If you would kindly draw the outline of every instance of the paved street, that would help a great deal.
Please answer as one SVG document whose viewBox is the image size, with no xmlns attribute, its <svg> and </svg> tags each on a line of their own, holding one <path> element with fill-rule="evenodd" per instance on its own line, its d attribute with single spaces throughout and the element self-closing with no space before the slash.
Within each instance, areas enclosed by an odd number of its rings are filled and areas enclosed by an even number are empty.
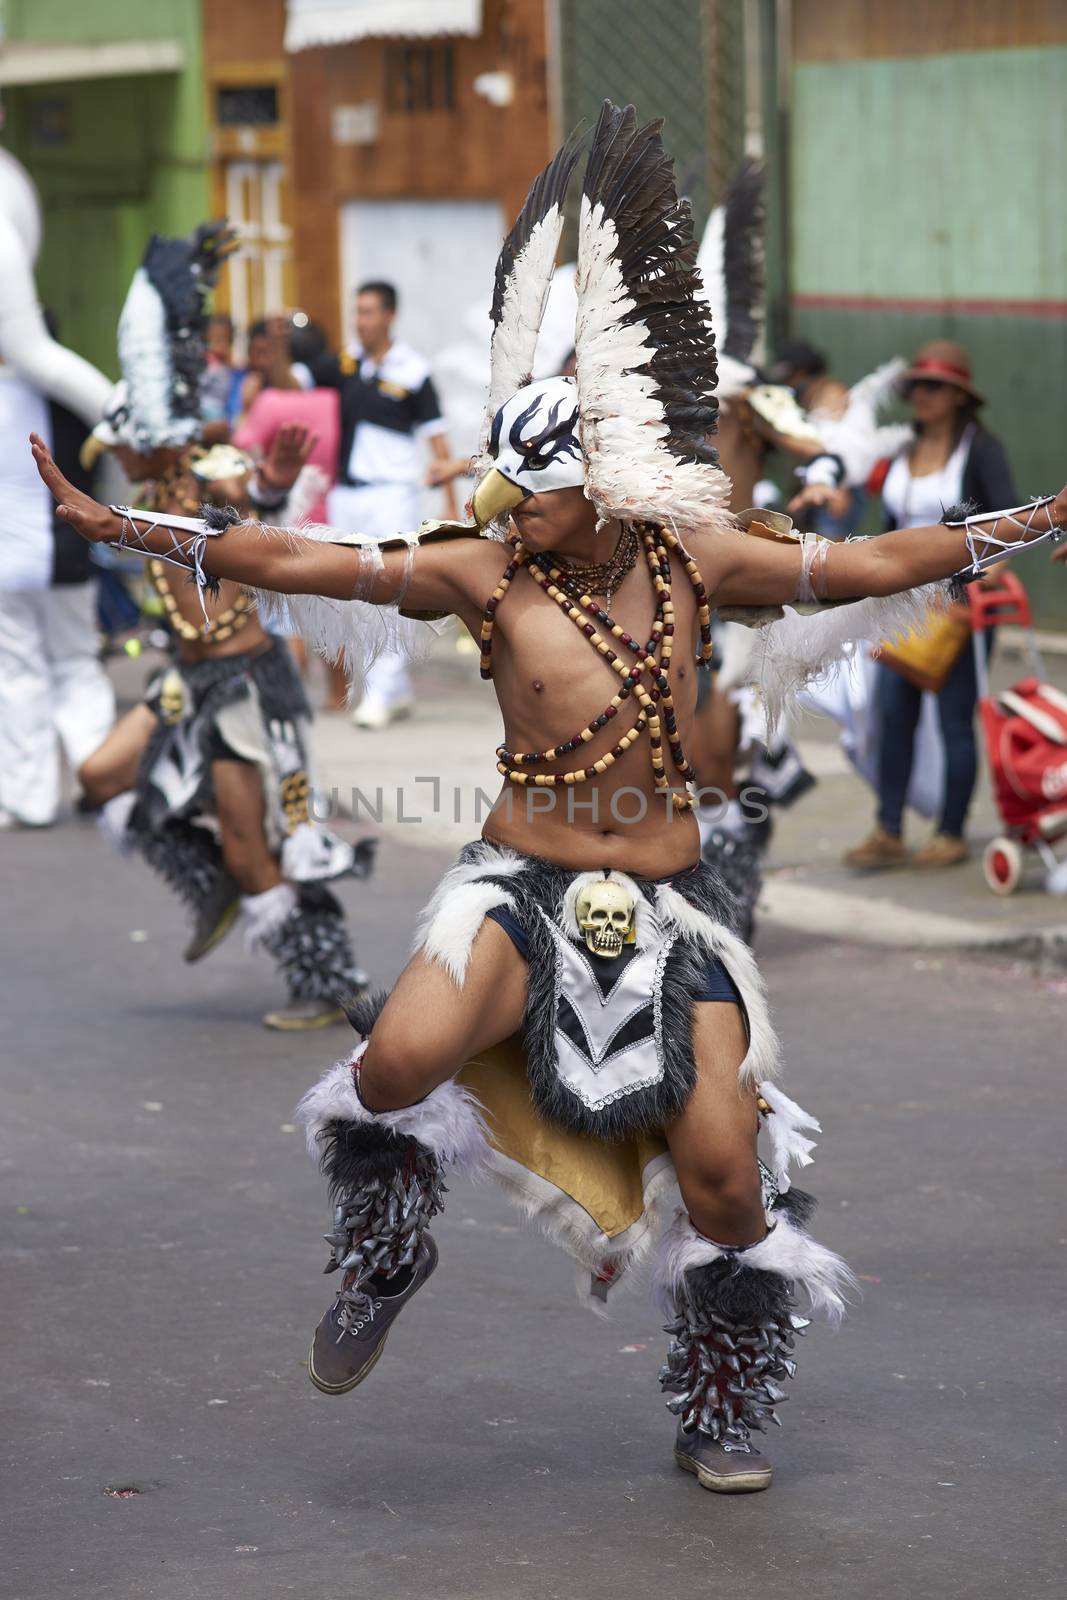
<svg viewBox="0 0 1067 1600">
<path fill-rule="evenodd" d="M 1062 1483 L 1056 1352 L 1063 1246 L 1053 1185 L 1061 1160 L 1066 980 L 956 955 L 837 944 L 766 924 L 759 943 L 790 1062 L 789 1086 L 826 1129 L 811 1182 L 822 1201 L 817 1233 L 862 1275 L 865 1296 L 840 1334 L 813 1328 L 773 1451 L 779 1475 L 770 1496 L 716 1498 L 675 1469 L 656 1373 L 664 1337 L 639 1293 L 602 1323 L 576 1305 L 567 1258 L 523 1225 L 495 1190 L 456 1183 L 438 1231 L 442 1268 L 398 1325 L 372 1381 L 339 1402 L 313 1392 L 303 1368 L 309 1332 L 326 1301 L 323 1192 L 290 1119 L 301 1089 L 347 1041 L 344 1032 L 293 1039 L 265 1033 L 256 1019 L 278 994 L 267 966 L 246 956 L 234 936 L 197 970 L 180 963 L 181 930 L 168 897 L 138 864 L 114 861 L 88 823 L 69 821 L 51 832 L 0 837 L 4 889 L 2 1133 L 3 1595 L 32 1600 L 72 1595 L 167 1600 L 380 1595 L 391 1600 L 572 1600 L 753 1592 L 765 1598 L 1031 1599 L 1059 1585 L 1056 1533 Z M 377 879 L 345 889 L 364 960 L 384 980 L 404 961 L 412 916 L 448 858 L 429 843 L 410 849 L 414 828 L 385 828 Z"/>
</svg>

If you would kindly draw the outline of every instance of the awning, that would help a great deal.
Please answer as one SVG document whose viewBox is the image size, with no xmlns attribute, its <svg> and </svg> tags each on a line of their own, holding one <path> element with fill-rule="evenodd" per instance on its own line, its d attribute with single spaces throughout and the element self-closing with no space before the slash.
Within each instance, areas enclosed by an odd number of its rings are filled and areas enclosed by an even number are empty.
<svg viewBox="0 0 1067 1600">
<path fill-rule="evenodd" d="M 445 35 L 479 36 L 482 26 L 482 0 L 287 0 L 286 50 L 291 52 L 372 37 L 429 37 Z"/>
<path fill-rule="evenodd" d="M 0 88 L 83 80 L 174 73 L 185 67 L 185 50 L 179 39 L 149 39 L 90 44 L 37 43 L 30 41 L 12 41 L 0 45 Z"/>
</svg>

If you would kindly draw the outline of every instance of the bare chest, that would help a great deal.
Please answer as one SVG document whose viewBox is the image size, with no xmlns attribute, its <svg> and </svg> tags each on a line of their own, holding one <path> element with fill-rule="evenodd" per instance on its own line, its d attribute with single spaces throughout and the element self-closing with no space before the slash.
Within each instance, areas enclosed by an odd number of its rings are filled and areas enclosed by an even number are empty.
<svg viewBox="0 0 1067 1600">
<path fill-rule="evenodd" d="M 510 742 L 544 748 L 568 737 L 604 713 L 629 672 L 641 656 L 594 618 L 577 624 L 524 572 L 519 573 L 497 613 L 493 649 L 493 678 Z M 695 695 L 697 618 L 694 598 L 682 574 L 682 587 L 673 582 L 674 628 L 670 683 L 680 709 Z M 646 648 L 651 638 L 656 617 L 656 601 L 648 571 L 643 567 L 633 570 L 611 602 L 610 617 L 632 640 Z M 630 725 L 636 716 L 636 701 L 613 713 L 614 733 Z M 616 659 L 616 665 L 597 645 L 602 640 Z"/>
</svg>

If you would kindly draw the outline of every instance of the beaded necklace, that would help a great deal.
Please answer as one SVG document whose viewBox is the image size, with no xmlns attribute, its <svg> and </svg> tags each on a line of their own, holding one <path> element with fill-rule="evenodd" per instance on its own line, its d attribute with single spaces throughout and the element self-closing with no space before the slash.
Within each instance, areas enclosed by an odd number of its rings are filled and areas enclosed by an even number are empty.
<svg viewBox="0 0 1067 1600">
<path fill-rule="evenodd" d="M 166 577 L 164 563 L 151 559 L 148 564 L 150 579 L 164 606 L 169 627 L 183 640 L 209 645 L 220 644 L 242 629 L 248 622 L 256 606 L 256 599 L 244 592 L 239 593 L 234 604 L 212 618 L 205 627 L 190 623 L 180 612 Z"/>
<path fill-rule="evenodd" d="M 632 525 L 627 525 L 621 535 L 614 553 L 608 561 L 594 565 L 579 567 L 559 558 L 564 577 L 567 582 L 579 587 L 580 592 L 592 595 L 602 594 L 605 598 L 605 608 L 610 607 L 614 595 L 625 578 L 636 564 L 640 549 L 637 532 Z"/>
<path fill-rule="evenodd" d="M 169 627 L 183 640 L 208 645 L 221 644 L 242 629 L 248 622 L 256 606 L 256 599 L 244 592 L 239 593 L 235 603 L 210 620 L 206 627 L 190 623 L 180 612 L 165 574 L 165 563 L 150 559 L 148 563 L 149 578 L 164 606 Z M 149 509 L 160 512 L 173 508 L 175 501 L 182 513 L 195 514 L 201 510 L 201 500 L 181 491 L 190 476 L 191 463 L 206 454 L 202 448 L 194 447 L 145 488 L 144 500 Z"/>
<path fill-rule="evenodd" d="M 497 770 L 514 783 L 543 787 L 574 786 L 606 771 L 647 731 L 654 786 L 659 791 L 670 790 L 662 749 L 664 730 L 674 767 L 684 779 L 695 776 L 683 752 L 677 727 L 669 678 L 675 628 L 669 552 L 677 552 L 696 598 L 700 631 L 700 660 L 710 662 L 712 651 L 709 603 L 700 572 L 677 536 L 665 529 L 646 524 L 638 532 L 657 602 L 651 634 L 644 645 L 633 638 L 550 554 L 528 551 L 516 537 L 511 540 L 514 552 L 486 606 L 482 621 L 480 672 L 484 680 L 492 677 L 492 640 L 496 612 L 518 571 L 523 568 L 578 628 L 621 680 L 618 691 L 600 714 L 576 734 L 552 748 L 536 752 L 514 752 L 501 745 L 497 750 Z M 528 768 L 561 759 L 577 751 L 611 721 L 632 694 L 640 707 L 635 723 L 608 752 L 586 767 L 562 773 L 532 773 Z M 597 625 L 636 659 L 632 667 L 614 650 Z M 693 803 L 688 793 L 672 793 L 672 803 L 677 810 L 690 810 Z"/>
</svg>

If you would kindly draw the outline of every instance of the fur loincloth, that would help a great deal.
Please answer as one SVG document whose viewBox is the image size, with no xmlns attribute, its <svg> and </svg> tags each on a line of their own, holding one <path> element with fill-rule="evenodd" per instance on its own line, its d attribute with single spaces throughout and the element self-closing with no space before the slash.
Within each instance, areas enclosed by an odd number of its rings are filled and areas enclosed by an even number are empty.
<svg viewBox="0 0 1067 1600">
<path fill-rule="evenodd" d="M 582 888 L 603 878 L 603 872 L 577 872 L 481 841 L 467 846 L 438 887 L 420 923 L 415 947 L 446 967 L 454 981 L 462 987 L 476 935 L 488 913 L 505 907 L 520 925 L 528 945 L 528 991 L 523 1027 L 531 1095 L 538 1114 L 548 1123 L 606 1141 L 660 1129 L 683 1110 L 696 1084 L 692 1034 L 693 1005 L 709 961 L 720 961 L 739 992 L 748 1029 L 749 1049 L 739 1069 L 739 1083 L 754 1086 L 776 1074 L 778 1049 L 755 959 L 729 926 L 737 909 L 719 874 L 706 861 L 664 880 L 649 880 L 614 871 L 610 878 L 629 892 L 636 906 L 634 948 L 629 964 L 588 953 L 574 910 Z"/>
</svg>

